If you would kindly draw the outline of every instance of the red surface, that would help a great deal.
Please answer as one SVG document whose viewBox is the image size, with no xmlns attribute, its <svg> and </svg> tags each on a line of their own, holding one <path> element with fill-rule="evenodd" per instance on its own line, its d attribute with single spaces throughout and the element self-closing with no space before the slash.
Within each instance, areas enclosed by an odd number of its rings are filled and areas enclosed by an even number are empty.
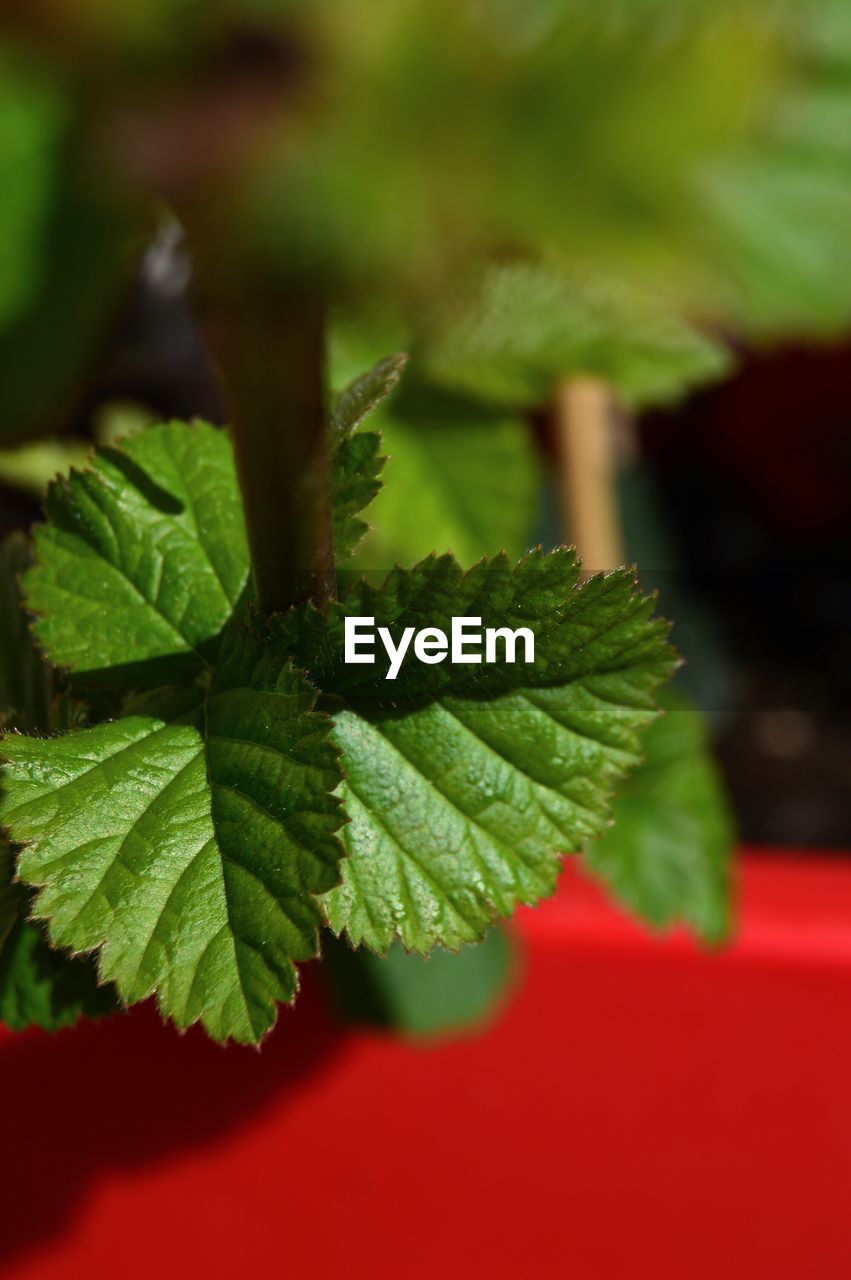
<svg viewBox="0 0 851 1280">
<path fill-rule="evenodd" d="M 315 990 L 279 1028 L 261 1052 L 215 1048 L 194 1032 L 182 1038 L 158 1025 L 151 1009 L 51 1038 L 36 1034 L 0 1038 L 0 1087 L 3 1095 L 0 1272 L 5 1280 L 277 1276 L 418 1277 L 568 1275 L 584 1280 L 818 1279 L 851 1276 L 851 861 L 759 859 L 743 864 L 741 937 L 723 955 L 702 955 L 685 938 L 651 941 L 570 874 L 559 897 L 518 920 L 527 950 L 525 978 L 510 1008 L 486 1035 L 435 1048 L 414 1048 L 380 1035 L 340 1034 L 328 1020 Z"/>
</svg>

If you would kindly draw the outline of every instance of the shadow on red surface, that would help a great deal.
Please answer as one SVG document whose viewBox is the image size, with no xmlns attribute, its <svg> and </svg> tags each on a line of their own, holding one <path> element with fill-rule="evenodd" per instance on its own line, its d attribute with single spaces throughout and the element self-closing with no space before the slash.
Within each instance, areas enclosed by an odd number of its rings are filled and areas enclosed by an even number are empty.
<svg viewBox="0 0 851 1280">
<path fill-rule="evenodd" d="M 374 1278 L 456 1275 L 572 1274 L 584 1280 L 717 1280 L 798 1280 L 851 1274 L 851 1239 L 846 1224 L 851 1172 L 851 861 L 761 859 L 744 863 L 741 937 L 723 954 L 707 955 L 683 938 L 651 940 L 569 871 L 558 897 L 517 921 L 527 949 L 527 978 L 509 1011 L 484 1036 L 424 1049 L 378 1034 L 337 1034 L 311 990 L 260 1052 L 212 1047 L 194 1032 L 182 1038 L 158 1026 L 152 1009 L 50 1038 L 38 1035 L 0 1041 L 0 1081 L 6 1101 L 2 1235 L 3 1280 L 41 1280 L 304 1273 Z"/>
<path fill-rule="evenodd" d="M 162 1025 L 152 1003 L 99 1023 L 86 1022 L 53 1038 L 37 1032 L 0 1040 L 0 1095 L 7 1100 L 3 1120 L 3 1179 L 0 1185 L 0 1268 L 15 1255 L 63 1230 L 92 1181 L 119 1168 L 178 1158 L 181 1150 L 220 1141 L 227 1131 L 259 1114 L 272 1097 L 278 1106 L 333 1055 L 342 1033 L 327 1016 L 315 983 L 305 983 L 295 1011 L 282 1010 L 280 1026 L 260 1051 L 213 1044 L 197 1027 L 182 1035 Z"/>
</svg>

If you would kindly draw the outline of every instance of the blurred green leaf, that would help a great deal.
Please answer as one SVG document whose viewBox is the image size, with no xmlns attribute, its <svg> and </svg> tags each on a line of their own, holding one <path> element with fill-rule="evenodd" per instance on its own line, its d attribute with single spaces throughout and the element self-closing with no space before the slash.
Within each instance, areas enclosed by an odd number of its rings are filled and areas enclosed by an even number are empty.
<svg viewBox="0 0 851 1280">
<path fill-rule="evenodd" d="M 235 179 L 240 193 L 220 242 L 290 269 L 295 262 L 326 278 L 334 297 L 403 297 L 416 320 L 424 302 L 444 295 L 462 267 L 497 253 L 554 250 L 594 278 L 598 273 L 652 287 L 682 313 L 705 314 L 762 334 L 786 327 L 824 331 L 849 319 L 847 212 L 849 182 L 843 157 L 843 108 L 851 96 L 851 35 L 842 0 L 796 1 L 614 0 L 566 5 L 560 0 L 538 0 L 520 7 L 502 0 L 376 0 L 362 13 L 343 0 L 234 0 L 210 8 L 194 0 L 136 0 L 122 6 L 89 6 L 80 14 L 37 5 L 46 35 L 74 31 L 84 95 L 69 66 L 66 79 L 80 97 L 98 93 L 106 113 L 122 104 L 121 77 L 184 103 L 197 83 L 201 105 L 219 107 L 224 65 L 241 85 L 252 73 L 251 49 L 282 58 L 279 101 L 271 94 L 259 144 Z M 41 156 L 48 127 L 13 103 L 5 113 L 13 146 Z M 201 133 L 189 127 L 182 160 L 177 126 L 168 151 L 191 175 Z M 41 190 L 43 168 L 17 197 L 17 226 L 31 223 L 25 189 Z M 288 90 L 300 86 L 296 107 Z M 80 155 L 80 172 L 93 161 Z"/>
<path fill-rule="evenodd" d="M 680 314 L 703 315 L 755 334 L 833 330 L 851 317 L 847 204 L 849 180 L 842 153 L 843 111 L 851 99 L 851 37 L 838 0 L 809 4 L 614 0 L 570 6 L 542 1 L 519 8 L 499 0 L 409 0 L 405 5 L 378 2 L 357 19 L 341 0 L 326 0 L 299 14 L 309 38 L 320 30 L 327 59 L 321 104 L 302 129 L 287 120 L 248 185 L 246 233 L 275 253 L 292 254 L 364 293 L 405 294 L 416 321 L 424 299 L 444 297 L 462 267 L 497 253 L 557 251 L 592 282 L 599 274 L 654 289 Z M 624 395 L 639 402 L 659 394 L 657 385 L 629 372 Z M 686 390 L 693 376 L 674 362 L 663 380 L 662 399 L 677 394 L 678 371 Z"/>
<path fill-rule="evenodd" d="M 722 784 L 711 754 L 704 716 L 685 699 L 668 691 L 661 699 L 666 712 L 641 733 L 647 758 L 621 788 L 613 806 L 614 825 L 598 840 L 589 845 L 583 857 L 586 866 L 607 885 L 617 899 L 658 929 L 683 922 L 707 942 L 720 942 L 730 929 L 730 859 L 735 832 Z"/>
<path fill-rule="evenodd" d="M 0 185 L 4 194 L 0 206 L 0 330 L 7 326 L 29 302 L 34 292 L 44 280 L 44 239 L 55 180 L 57 149 L 67 112 L 61 93 L 49 78 L 18 58 L 14 60 L 9 50 L 0 49 Z"/>
<path fill-rule="evenodd" d="M 71 141 L 66 138 L 62 155 L 54 170 L 54 199 L 44 217 L 44 239 L 40 255 L 41 279 L 24 306 L 0 332 L 0 440 L 9 444 L 37 435 L 52 434 L 67 427 L 82 398 L 94 362 L 115 310 L 130 286 L 143 243 L 140 234 L 144 208 L 137 218 L 113 200 L 107 186 L 96 195 L 74 168 L 76 162 Z"/>
<path fill-rule="evenodd" d="M 52 700 L 54 693 L 53 674 L 37 648 L 30 630 L 29 620 L 23 608 L 20 584 L 21 575 L 32 565 L 32 553 L 29 541 L 21 532 L 8 536 L 0 546 L 0 727 L 30 733 L 49 732 L 53 726 Z"/>
<path fill-rule="evenodd" d="M 515 944 L 502 928 L 494 927 L 480 944 L 463 946 L 457 954 L 438 948 L 427 959 L 406 951 L 398 944 L 393 945 L 384 958 L 365 950 L 353 951 L 346 941 L 326 932 L 323 936 L 323 968 L 340 1014 L 349 1021 L 386 1028 L 420 1037 L 442 1035 L 479 1025 L 498 1010 L 507 994 L 515 966 Z"/>
<path fill-rule="evenodd" d="M 124 439 L 138 434 L 147 427 L 154 424 L 158 418 L 155 412 L 147 406 L 134 400 L 121 399 L 105 401 L 98 405 L 92 415 L 92 431 L 98 444 L 114 444 Z"/>
<path fill-rule="evenodd" d="M 371 422 L 381 434 L 383 451 L 388 455 L 384 471 L 384 484 L 368 513 L 373 527 L 356 562 L 361 568 L 387 568 L 398 562 L 415 561 L 435 550 L 452 550 L 459 560 L 471 562 L 484 554 L 505 550 L 514 558 L 528 548 L 536 511 L 542 470 L 534 451 L 530 428 L 519 416 L 488 408 L 470 399 L 414 382 L 400 393 L 398 401 L 380 411 Z"/>
<path fill-rule="evenodd" d="M 16 892 L 12 883 L 14 871 L 14 860 L 11 847 L 4 841 L 0 839 L 0 955 L 7 938 L 18 918 L 18 906 Z"/>
<path fill-rule="evenodd" d="M 673 399 L 692 385 L 722 376 L 730 366 L 728 351 L 692 328 L 658 301 L 620 283 L 581 274 L 551 262 L 511 262 L 483 270 L 475 284 L 453 309 L 438 313 L 422 356 L 425 370 L 435 380 L 480 399 L 520 408 L 545 402 L 560 378 L 589 374 L 608 381 L 626 405 L 636 408 Z"/>
<path fill-rule="evenodd" d="M 735 326 L 759 337 L 830 334 L 843 328 L 851 318 L 851 176 L 848 156 L 837 155 L 832 164 L 813 165 L 812 158 L 790 148 L 776 154 L 756 149 L 706 171 L 700 185 L 714 216 L 710 242 L 735 270 L 735 280 L 723 298 L 717 290 L 718 303 Z M 851 117 L 851 81 L 844 105 L 845 118 Z"/>
<path fill-rule="evenodd" d="M 88 958 L 73 959 L 47 945 L 39 926 L 19 918 L 0 947 L 0 1022 L 14 1030 L 22 1030 L 33 1024 L 52 1032 L 74 1024 L 81 1016 L 100 1017 L 112 1012 L 118 1007 L 112 984 L 98 985 L 93 964 Z"/>
<path fill-rule="evenodd" d="M 0 484 L 29 493 L 34 497 L 41 498 L 51 480 L 73 467 L 79 468 L 85 465 L 93 446 L 79 440 L 43 440 L 21 445 L 10 449 L 0 449 Z"/>
</svg>

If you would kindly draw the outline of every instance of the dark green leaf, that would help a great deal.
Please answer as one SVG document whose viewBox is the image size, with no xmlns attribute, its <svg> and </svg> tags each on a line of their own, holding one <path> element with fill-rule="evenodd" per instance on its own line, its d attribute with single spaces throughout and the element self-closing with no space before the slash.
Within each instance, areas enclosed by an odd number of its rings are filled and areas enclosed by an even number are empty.
<svg viewBox="0 0 851 1280">
<path fill-rule="evenodd" d="M 340 1012 L 347 1020 L 382 1027 L 419 1037 L 443 1035 L 479 1025 L 497 1011 L 506 997 L 515 963 L 513 942 L 500 927 L 490 930 L 482 943 L 464 947 L 456 954 L 438 948 L 427 958 L 408 953 L 396 943 L 383 959 L 365 950 L 355 951 L 344 941 L 327 934 L 323 942 L 323 966 Z"/>
<path fill-rule="evenodd" d="M 17 892 L 12 883 L 14 872 L 14 856 L 11 848 L 4 840 L 0 839 L 0 954 L 8 936 L 18 919 L 18 911 Z"/>
<path fill-rule="evenodd" d="M 16 1031 L 34 1025 L 48 1031 L 55 1031 L 74 1024 L 82 1016 L 97 1018 L 113 1012 L 117 1006 L 114 988 L 110 985 L 99 986 L 94 966 L 88 958 L 72 959 L 49 946 L 37 925 L 18 919 L 0 950 L 0 1022 Z"/>
<path fill-rule="evenodd" d="M 89 958 L 73 958 L 49 946 L 39 925 L 28 920 L 31 896 L 21 885 L 13 884 L 14 861 L 13 850 L 6 842 L 0 840 L 0 1022 L 17 1032 L 33 1025 L 50 1032 L 72 1025 L 82 1016 L 96 1017 L 105 1016 L 117 1008 L 115 989 L 109 984 L 98 986 L 95 968 Z"/>
<path fill-rule="evenodd" d="M 272 622 L 270 627 L 325 694 L 339 694 L 354 706 L 368 705 L 389 710 L 446 694 L 483 698 L 517 689 L 559 685 L 585 676 L 615 673 L 646 665 L 660 683 L 672 668 L 672 654 L 664 642 L 669 624 L 652 616 L 654 601 L 636 591 L 634 573 L 621 570 L 580 583 L 580 570 L 574 549 L 562 548 L 546 555 L 538 548 L 514 564 L 503 554 L 483 559 L 466 573 L 451 555 L 429 557 L 412 569 L 395 569 L 376 584 L 361 578 L 341 601 L 332 603 L 325 616 L 310 604 Z M 376 635 L 374 665 L 343 665 L 345 619 L 350 616 L 373 617 L 375 630 L 385 626 L 397 642 L 405 628 L 439 628 L 449 635 L 453 617 L 480 618 L 478 629 L 527 628 L 534 633 L 534 663 L 524 662 L 524 641 L 518 641 L 515 663 L 505 662 L 502 640 L 497 643 L 497 662 L 454 664 L 447 659 L 429 666 L 415 659 L 412 644 L 397 679 L 387 680 L 389 659 Z"/>
<path fill-rule="evenodd" d="M 20 587 L 20 577 L 32 563 L 31 548 L 26 538 L 20 533 L 13 533 L 0 546 L 0 726 L 28 732 L 49 731 L 52 725 L 51 705 L 54 684 L 52 674 L 33 643 L 28 620 L 23 610 Z"/>
</svg>

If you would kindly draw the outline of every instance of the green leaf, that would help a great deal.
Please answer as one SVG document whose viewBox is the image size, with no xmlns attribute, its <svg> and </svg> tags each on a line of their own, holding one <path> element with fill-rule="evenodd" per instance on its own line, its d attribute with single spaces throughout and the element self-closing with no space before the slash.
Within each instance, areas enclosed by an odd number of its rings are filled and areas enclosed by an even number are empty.
<svg viewBox="0 0 851 1280">
<path fill-rule="evenodd" d="M 20 55 L 14 58 L 6 48 L 0 54 L 0 171 L 5 196 L 0 209 L 0 329 L 25 309 L 40 282 L 42 241 L 52 193 L 53 169 L 58 143 L 63 130 L 66 108 L 57 89 L 45 76 L 36 74 L 32 65 L 28 67 Z"/>
<path fill-rule="evenodd" d="M 26 575 L 27 604 L 37 615 L 35 634 L 55 665 L 73 670 L 82 681 L 105 681 L 140 688 L 189 679 L 213 663 L 219 635 L 250 586 L 249 554 L 231 444 L 226 433 L 203 423 L 174 422 L 150 427 L 117 446 L 98 449 L 89 468 L 56 480 L 47 491 L 47 524 L 35 528 L 37 566 Z M 356 515 L 379 488 L 379 437 L 355 430 L 367 413 L 395 387 L 406 359 L 396 355 L 382 362 L 343 392 L 333 412 L 335 531 L 339 554 L 349 554 L 367 527 Z"/>
<path fill-rule="evenodd" d="M 40 616 L 35 626 L 36 637 L 55 664 L 75 670 L 81 679 L 122 681 L 129 687 L 148 687 L 190 678 L 210 665 L 220 635 L 248 583 L 249 564 L 243 516 L 228 435 L 207 425 L 174 422 L 151 428 L 124 442 L 121 448 L 101 447 L 89 469 L 58 480 L 49 487 L 46 503 L 48 522 L 34 530 L 38 565 L 26 575 L 27 604 Z"/>
<path fill-rule="evenodd" d="M 0 484 L 27 493 L 40 500 L 49 484 L 60 473 L 66 471 L 71 467 L 83 467 L 87 464 L 91 450 L 91 445 L 80 440 L 43 440 L 24 444 L 8 449 L 0 449 Z"/>
<path fill-rule="evenodd" d="M 98 985 L 95 969 L 89 958 L 72 959 L 50 947 L 43 937 L 40 928 L 19 918 L 0 950 L 0 1022 L 16 1032 L 33 1025 L 48 1031 L 55 1031 L 75 1024 L 82 1015 L 97 1019 L 116 1010 L 115 992 L 111 985 Z"/>
<path fill-rule="evenodd" d="M 5 821 L 22 844 L 21 876 L 41 889 L 35 910 L 50 921 L 51 940 L 76 950 L 100 950 L 99 970 L 129 1003 L 157 990 L 163 1011 L 183 1025 L 200 1017 L 213 1035 L 256 1040 L 272 1023 L 275 1002 L 293 996 L 296 961 L 314 954 L 320 899 L 332 927 L 383 951 L 397 935 L 410 950 L 481 939 L 493 917 L 552 892 L 562 852 L 578 849 L 607 823 L 612 783 L 639 758 L 638 730 L 654 715 L 653 690 L 674 666 L 663 624 L 623 571 L 581 584 L 574 552 L 532 553 L 514 566 L 502 554 L 464 573 L 450 555 L 390 574 L 379 588 L 361 581 L 323 617 L 310 606 L 256 625 L 263 635 L 234 626 L 221 635 L 227 598 L 234 606 L 247 571 L 242 533 L 228 567 L 234 589 L 224 593 L 185 580 L 199 569 L 221 581 L 219 543 L 232 515 L 233 465 L 225 436 L 173 424 L 148 431 L 119 451 L 102 450 L 93 472 L 72 479 L 51 503 L 51 524 L 39 534 L 40 566 L 29 578 L 53 612 L 41 622 L 70 661 L 113 679 L 117 661 L 142 687 L 173 672 L 175 657 L 197 681 L 184 691 L 191 701 L 165 710 L 161 695 L 149 694 L 124 719 L 49 741 L 10 737 Z M 397 681 L 385 680 L 386 665 L 346 666 L 341 661 L 346 614 L 370 615 L 397 635 L 404 626 L 449 628 L 452 616 L 481 616 L 484 627 L 529 626 L 535 633 L 535 664 L 407 665 Z M 327 720 L 312 711 L 314 695 L 286 659 L 294 659 L 321 687 L 346 775 L 342 783 Z M 83 595 L 94 564 L 96 605 L 83 621 L 69 610 L 68 588 Z M 339 888 L 338 813 L 335 788 L 350 820 L 342 836 L 349 855 Z"/>
<path fill-rule="evenodd" d="M 95 367 L 110 328 L 133 283 L 146 240 L 145 206 L 131 206 L 103 180 L 102 173 L 80 149 L 81 134 L 71 126 L 57 136 L 49 163 L 50 200 L 29 228 L 29 235 L 38 234 L 36 272 L 25 307 L 17 309 L 12 323 L 0 327 L 0 385 L 4 386 L 0 414 L 0 438 L 7 444 L 61 431 L 70 426 L 95 378 Z M 16 253 L 16 245 L 3 242 L 7 252 Z M 19 185 L 17 179 L 3 186 L 13 190 Z"/>
<path fill-rule="evenodd" d="M 487 408 L 479 402 L 421 384 L 405 388 L 391 406 L 377 415 L 387 459 L 384 484 L 371 510 L 372 529 L 357 562 L 364 567 L 386 569 L 398 562 L 415 562 L 435 549 L 452 551 L 460 561 L 473 561 L 485 551 L 493 553 L 503 550 L 515 557 L 528 548 L 536 514 L 541 477 L 528 426 L 520 417 Z"/>
<path fill-rule="evenodd" d="M 343 866 L 343 884 L 324 899 L 327 920 L 336 933 L 345 929 L 352 943 L 384 952 L 396 936 L 409 949 L 427 953 L 438 943 L 451 948 L 480 939 L 496 915 L 509 916 L 518 903 L 532 904 L 554 892 L 562 854 L 578 849 L 607 825 L 611 785 L 640 759 L 637 732 L 653 712 L 640 682 L 599 677 L 555 689 L 524 691 L 486 701 L 446 698 L 404 716 L 372 720 L 347 710 L 335 715 L 335 739 L 341 750 L 345 783 L 340 792 L 349 821 L 342 834 L 348 856 Z"/>
<path fill-rule="evenodd" d="M 484 552 L 493 553 L 503 550 L 516 558 L 528 549 L 537 517 L 542 475 L 532 434 L 525 417 L 488 406 L 473 397 L 457 395 L 425 380 L 416 359 L 408 362 L 404 380 L 390 401 L 379 404 L 370 418 L 370 429 L 381 436 L 381 451 L 387 455 L 381 477 L 383 482 L 368 513 L 371 527 L 355 561 L 357 569 L 386 570 L 396 563 L 413 563 L 434 551 L 451 550 L 461 562 L 472 562 Z M 381 323 L 338 315 L 331 337 L 331 374 L 342 384 L 354 369 L 366 366 L 377 352 L 399 342 L 399 329 L 386 319 Z"/>
<path fill-rule="evenodd" d="M 256 1042 L 274 1024 L 277 1001 L 291 1001 L 298 987 L 295 962 L 315 956 L 320 913 L 315 897 L 337 883 L 341 847 L 334 834 L 342 818 L 332 793 L 340 778 L 328 719 L 314 711 L 315 693 L 279 652 L 264 647 L 248 632 L 236 626 L 227 635 L 206 695 L 192 686 L 172 698 L 172 707 L 156 707 L 161 695 L 119 720 L 49 740 L 9 736 L 1 749 L 8 763 L 0 818 L 23 848 L 18 866 L 21 878 L 39 888 L 34 914 L 49 921 L 50 941 L 78 952 L 97 950 L 100 978 L 114 981 L 124 1003 L 134 1003 L 156 992 L 162 1013 L 182 1027 L 200 1020 L 214 1038 Z"/>
<path fill-rule="evenodd" d="M 7 938 L 18 918 L 18 910 L 17 893 L 12 883 L 14 872 L 14 857 L 11 847 L 0 838 L 0 954 Z"/>
<path fill-rule="evenodd" d="M 110 984 L 98 985 L 96 971 L 89 958 L 73 958 L 50 947 L 44 937 L 40 926 L 28 920 L 30 895 L 22 886 L 13 883 L 14 855 L 10 845 L 0 840 L 0 1022 L 16 1032 L 33 1025 L 48 1031 L 55 1031 L 74 1024 L 81 1016 L 98 1017 L 107 1015 L 117 1008 L 115 990 Z"/>
<path fill-rule="evenodd" d="M 332 438 L 335 444 L 350 437 L 370 414 L 395 390 L 409 358 L 403 353 L 397 353 L 381 360 L 364 373 L 354 378 L 335 399 L 332 408 Z"/>
<path fill-rule="evenodd" d="M 615 825 L 587 850 L 584 859 L 590 870 L 605 883 L 619 900 L 659 929 L 683 921 L 708 942 L 720 942 L 730 929 L 730 859 L 734 830 L 724 791 L 710 752 L 703 716 L 683 698 L 667 693 L 664 699 L 667 713 L 647 727 L 641 738 L 647 758 L 625 783 L 613 806 Z"/>
<path fill-rule="evenodd" d="M 323 969 L 341 1015 L 349 1021 L 387 1028 L 416 1037 L 443 1035 L 478 1026 L 495 1014 L 504 1002 L 515 966 L 514 945 L 503 929 L 493 928 L 480 944 L 462 947 L 456 954 L 437 948 L 428 959 L 407 952 L 396 943 L 383 958 L 364 950 L 355 951 L 345 942 L 328 933 L 323 940 Z"/>
<path fill-rule="evenodd" d="M 560 379 L 587 374 L 606 379 L 629 407 L 669 401 L 692 385 L 724 375 L 731 363 L 726 351 L 680 319 L 662 303 L 621 283 L 577 272 L 553 262 L 516 262 L 487 267 L 451 309 L 437 316 L 421 357 L 428 375 L 451 388 L 493 403 L 522 408 L 544 403 Z"/>
<path fill-rule="evenodd" d="M 446 694 L 482 699 L 518 689 L 559 685 L 587 676 L 605 675 L 646 664 L 659 683 L 673 670 L 673 655 L 664 642 L 669 624 L 652 616 L 655 600 L 636 591 L 634 574 L 623 569 L 580 582 L 580 569 L 574 549 L 564 547 L 545 555 L 539 547 L 514 564 L 502 553 L 464 572 L 452 555 L 430 556 L 410 570 L 397 568 L 376 584 L 363 578 L 354 583 L 343 600 L 332 603 L 324 616 L 311 604 L 269 622 L 270 629 L 324 692 L 344 697 L 350 705 L 389 710 Z M 397 641 L 405 628 L 441 628 L 448 636 L 454 616 L 480 618 L 477 629 L 526 627 L 534 633 L 534 663 L 523 662 L 524 642 L 518 642 L 515 662 L 456 664 L 446 660 L 430 665 L 415 660 L 411 646 L 398 679 L 388 681 L 389 658 L 376 636 L 374 664 L 341 664 L 347 616 L 374 617 L 374 629 L 385 626 Z M 505 654 L 500 640 L 496 657 Z"/>
<path fill-rule="evenodd" d="M 653 689 L 670 673 L 675 661 L 665 641 L 666 623 L 651 618 L 652 602 L 639 596 L 628 573 L 592 579 L 580 587 L 574 553 L 562 550 L 548 557 L 536 552 L 512 568 L 504 556 L 479 564 L 465 576 L 450 557 L 428 560 L 410 572 L 394 571 L 378 589 L 362 582 L 323 619 L 308 607 L 272 624 L 330 697 L 344 778 L 340 793 L 349 821 L 342 834 L 348 856 L 343 865 L 343 883 L 324 897 L 331 929 L 383 953 L 397 936 L 407 949 L 428 952 L 438 943 L 453 948 L 481 938 L 496 915 L 509 915 L 518 902 L 532 903 L 553 891 L 563 853 L 578 849 L 608 823 L 611 785 L 641 758 L 638 732 L 654 715 Z M 372 616 L 398 639 L 402 626 L 446 626 L 451 615 L 481 616 L 485 625 L 529 625 L 536 634 L 536 664 L 460 666 L 412 664 L 393 682 L 384 679 L 386 666 L 343 666 L 339 660 L 345 615 Z"/>
<path fill-rule="evenodd" d="M 719 258 L 728 258 L 736 269 L 722 302 L 733 323 L 748 334 L 776 340 L 788 334 L 824 337 L 844 332 L 851 317 L 851 303 L 845 282 L 851 266 L 851 249 L 847 232 L 851 211 L 851 185 L 846 156 L 818 155 L 817 142 L 829 150 L 832 124 L 845 134 L 837 120 L 820 123 L 823 137 L 809 145 L 780 146 L 765 138 L 744 153 L 710 167 L 701 175 L 700 190 L 713 216 L 712 228 Z M 842 92 L 840 119 L 846 119 L 851 105 L 851 83 Z"/>
<path fill-rule="evenodd" d="M 13 533 L 0 544 L 0 726 L 28 732 L 49 731 L 52 725 L 51 702 L 53 695 L 53 681 L 52 674 L 34 644 L 21 599 L 20 578 L 32 562 L 31 547 L 23 534 Z"/>
<path fill-rule="evenodd" d="M 385 460 L 381 454 L 381 436 L 374 432 L 357 432 L 361 423 L 395 388 L 405 367 L 407 357 L 401 353 L 380 361 L 376 366 L 350 383 L 337 399 L 332 409 L 332 490 L 335 554 L 338 561 L 348 558 L 360 543 L 369 526 L 358 516 L 371 502 L 381 487 L 380 473 Z"/>
<path fill-rule="evenodd" d="M 111 987 L 97 988 L 95 970 L 88 960 L 75 960 L 48 947 L 38 926 L 28 921 L 30 897 L 21 886 L 13 883 L 15 867 L 13 847 L 0 836 L 0 1021 L 17 1030 L 33 1023 L 49 1031 L 72 1024 L 84 1013 L 97 1017 L 115 1007 L 115 994 Z M 31 563 L 30 547 L 23 535 L 15 533 L 0 546 L 0 590 L 3 606 L 0 610 L 0 719 L 6 727 L 42 734 L 79 719 L 80 707 L 65 696 L 54 692 L 55 677 L 34 646 L 20 598 L 18 577 Z"/>
</svg>

